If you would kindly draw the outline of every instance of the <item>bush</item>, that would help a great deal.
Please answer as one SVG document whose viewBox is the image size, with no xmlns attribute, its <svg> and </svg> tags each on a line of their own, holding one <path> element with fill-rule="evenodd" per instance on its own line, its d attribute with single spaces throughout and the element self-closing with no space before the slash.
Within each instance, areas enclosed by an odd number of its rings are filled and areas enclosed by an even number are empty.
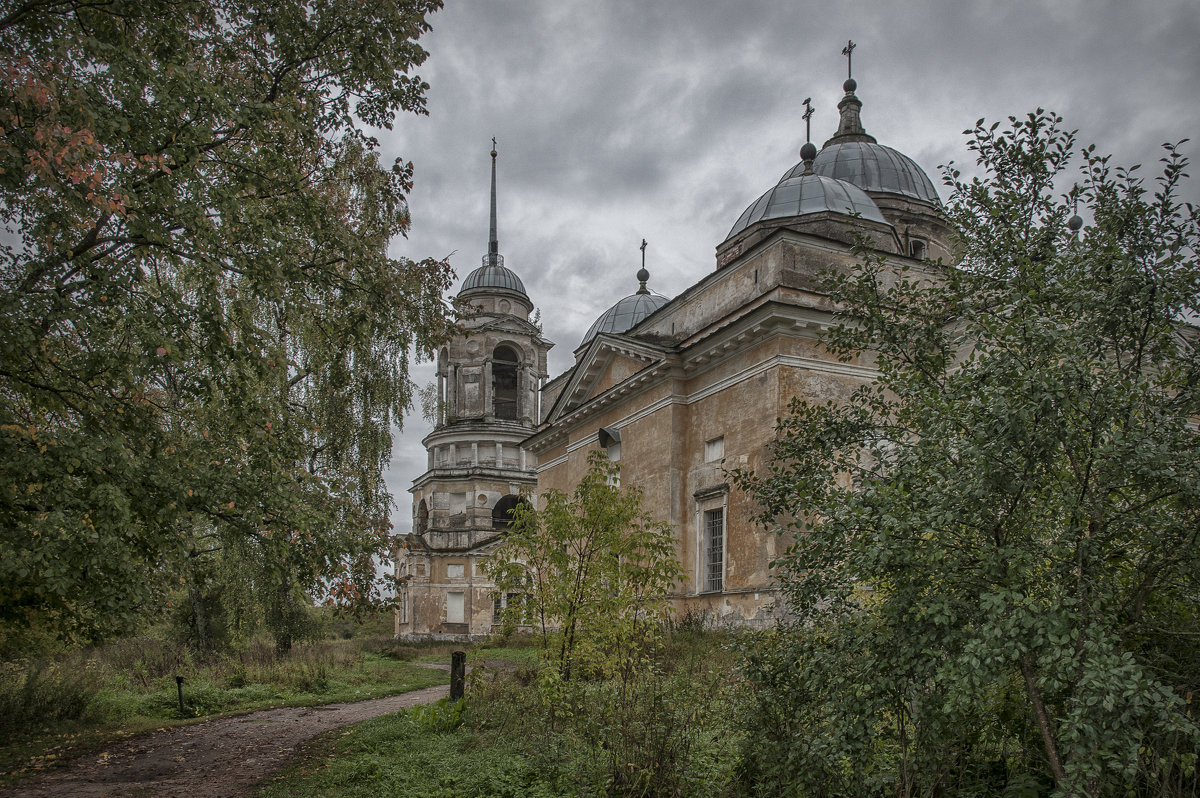
<svg viewBox="0 0 1200 798">
<path fill-rule="evenodd" d="M 468 727 L 477 730 L 490 745 L 516 745 L 537 769 L 557 773 L 556 782 L 570 783 L 570 793 L 641 796 L 721 796 L 729 793 L 742 735 L 742 685 L 729 674 L 734 671 L 731 654 L 723 648 L 725 636 L 689 630 L 667 635 L 637 670 L 626 673 L 624 678 L 562 680 L 553 666 L 502 668 L 476 666 L 468 681 L 469 698 Z"/>
<path fill-rule="evenodd" d="M 165 640 L 148 636 L 138 636 L 121 640 L 103 647 L 89 651 L 88 655 L 108 670 L 127 675 L 131 684 L 146 689 L 159 679 L 177 674 L 191 666 L 191 657 L 183 642 Z"/>
<path fill-rule="evenodd" d="M 93 663 L 88 663 L 82 667 L 70 667 L 61 663 L 47 663 L 43 661 L 5 662 L 0 667 L 0 729 L 5 737 L 23 736 L 49 722 L 80 719 L 85 716 L 102 686 L 102 682 Z"/>
</svg>

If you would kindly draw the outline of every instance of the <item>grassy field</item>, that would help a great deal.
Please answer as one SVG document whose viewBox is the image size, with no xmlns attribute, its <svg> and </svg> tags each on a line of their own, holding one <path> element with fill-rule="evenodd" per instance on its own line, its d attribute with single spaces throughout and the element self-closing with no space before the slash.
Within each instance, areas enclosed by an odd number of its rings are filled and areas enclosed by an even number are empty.
<svg viewBox="0 0 1200 798">
<path fill-rule="evenodd" d="M 692 632 L 667 635 L 641 673 L 633 680 L 580 680 L 548 686 L 538 665 L 536 648 L 475 648 L 468 658 L 475 668 L 468 680 L 468 699 L 460 706 L 446 702 L 378 718 L 321 737 L 280 776 L 261 785 L 260 798 L 296 798 L 302 796 L 378 796 L 382 798 L 439 798 L 603 795 L 730 796 L 742 738 L 740 730 L 740 685 L 726 634 Z"/>
<path fill-rule="evenodd" d="M 285 655 L 278 654 L 267 639 L 255 640 L 238 653 L 197 659 L 185 647 L 154 636 L 131 638 L 105 647 L 64 652 L 54 656 L 0 663 L 0 783 L 7 784 L 108 742 L 154 729 L 272 707 L 339 703 L 392 695 L 447 682 L 448 673 L 414 664 L 423 661 L 447 662 L 454 647 L 446 644 L 401 644 L 391 640 L 382 622 L 370 627 L 332 629 L 332 638 L 298 645 Z M 175 675 L 184 676 L 184 713 L 180 713 Z"/>
</svg>

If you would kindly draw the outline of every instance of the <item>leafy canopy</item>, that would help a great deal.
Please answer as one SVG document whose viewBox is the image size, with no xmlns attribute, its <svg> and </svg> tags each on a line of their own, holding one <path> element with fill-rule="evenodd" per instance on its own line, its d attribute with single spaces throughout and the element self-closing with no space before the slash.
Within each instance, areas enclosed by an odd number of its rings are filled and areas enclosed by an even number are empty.
<svg viewBox="0 0 1200 798">
<path fill-rule="evenodd" d="M 40 630 L 63 637 L 96 637 L 122 630 L 183 572 L 182 558 L 235 543 L 304 590 L 323 585 L 344 600 L 370 595 L 374 553 L 386 548 L 389 499 L 381 474 L 391 450 L 390 428 L 410 401 L 408 353 L 430 351 L 447 329 L 448 265 L 387 257 L 388 240 L 407 229 L 411 163 L 380 164 L 378 143 L 361 126 L 389 127 L 396 110 L 424 113 L 424 83 L 412 72 L 427 55 L 416 42 L 439 0 L 280 2 L 18 0 L 0 3 L 0 336 L 0 622 L 11 630 Z"/>
<path fill-rule="evenodd" d="M 797 399 L 781 425 L 770 471 L 741 477 L 762 502 L 764 518 L 795 539 L 777 568 L 795 619 L 766 636 L 750 658 L 749 673 L 760 686 L 761 737 L 747 757 L 750 779 L 828 794 L 1035 793 L 1053 788 L 1058 795 L 1179 794 L 1197 789 L 1196 751 L 1200 744 L 1193 699 L 1200 686 L 1200 463 L 1197 328 L 1200 294 L 1196 211 L 1177 200 L 1187 161 L 1169 144 L 1154 187 L 1077 143 L 1056 116 L 1039 111 L 1004 128 L 979 124 L 967 134 L 983 175 L 969 180 L 950 168 L 948 216 L 958 229 L 961 264 L 910 264 L 864 250 L 852 272 L 830 275 L 830 288 L 843 316 L 827 342 L 842 357 L 873 351 L 879 377 L 842 404 L 813 405 Z M 1076 209 L 1090 220 L 1077 234 L 1069 223 Z"/>
</svg>

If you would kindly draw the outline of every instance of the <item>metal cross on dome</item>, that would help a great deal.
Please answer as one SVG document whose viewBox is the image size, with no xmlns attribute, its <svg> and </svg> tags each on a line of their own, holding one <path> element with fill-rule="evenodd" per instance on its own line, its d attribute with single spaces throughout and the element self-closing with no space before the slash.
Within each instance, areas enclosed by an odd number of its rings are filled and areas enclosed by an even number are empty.
<svg viewBox="0 0 1200 798">
<path fill-rule="evenodd" d="M 642 255 L 642 266 L 644 269 L 645 263 L 645 251 L 647 246 L 647 242 L 644 238 L 641 243 L 640 248 Z"/>
<path fill-rule="evenodd" d="M 847 46 L 842 50 L 842 54 L 846 56 L 848 60 L 848 78 L 852 78 L 852 51 L 856 48 L 856 44 L 852 40 L 848 40 Z"/>
<path fill-rule="evenodd" d="M 802 102 L 806 109 L 802 117 L 806 123 L 806 141 L 811 141 L 811 119 L 815 110 L 811 104 L 811 97 L 806 99 Z"/>
</svg>

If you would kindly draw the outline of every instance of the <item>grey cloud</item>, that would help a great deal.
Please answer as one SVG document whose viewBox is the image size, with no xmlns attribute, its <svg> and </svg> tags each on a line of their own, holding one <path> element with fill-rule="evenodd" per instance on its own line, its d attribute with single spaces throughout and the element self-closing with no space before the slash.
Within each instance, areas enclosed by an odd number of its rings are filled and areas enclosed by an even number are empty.
<svg viewBox="0 0 1200 798">
<path fill-rule="evenodd" d="M 380 133 L 388 158 L 401 155 L 417 165 L 410 237 L 392 248 L 412 257 L 451 254 L 460 278 L 477 265 L 486 247 L 489 137 L 500 141 L 500 241 L 508 262 L 522 277 L 556 347 L 551 353 L 551 373 L 561 373 L 585 330 L 599 313 L 632 290 L 640 237 L 648 238 L 652 288 L 671 296 L 712 270 L 714 250 L 740 212 L 796 162 L 803 134 L 801 99 L 814 97 L 813 139 L 819 144 L 835 130 L 845 64 L 839 50 L 852 37 L 864 124 L 879 140 L 917 159 L 946 196 L 936 167 L 951 160 L 970 167 L 962 133 L 980 117 L 1001 119 L 1046 106 L 1121 163 L 1142 162 L 1152 176 L 1162 142 L 1192 135 L 1200 124 L 1200 19 L 1192 0 L 1025 0 L 814 3 L 777 0 L 699 3 L 689 0 L 458 0 L 432 18 L 434 29 L 424 42 L 432 55 L 420 72 L 431 85 L 428 118 L 398 117 L 395 131 Z M 424 466 L 420 429 L 411 422 L 399 440 L 389 484 L 401 492 Z M 401 494 L 397 514 L 407 522 L 408 499 Z"/>
</svg>

